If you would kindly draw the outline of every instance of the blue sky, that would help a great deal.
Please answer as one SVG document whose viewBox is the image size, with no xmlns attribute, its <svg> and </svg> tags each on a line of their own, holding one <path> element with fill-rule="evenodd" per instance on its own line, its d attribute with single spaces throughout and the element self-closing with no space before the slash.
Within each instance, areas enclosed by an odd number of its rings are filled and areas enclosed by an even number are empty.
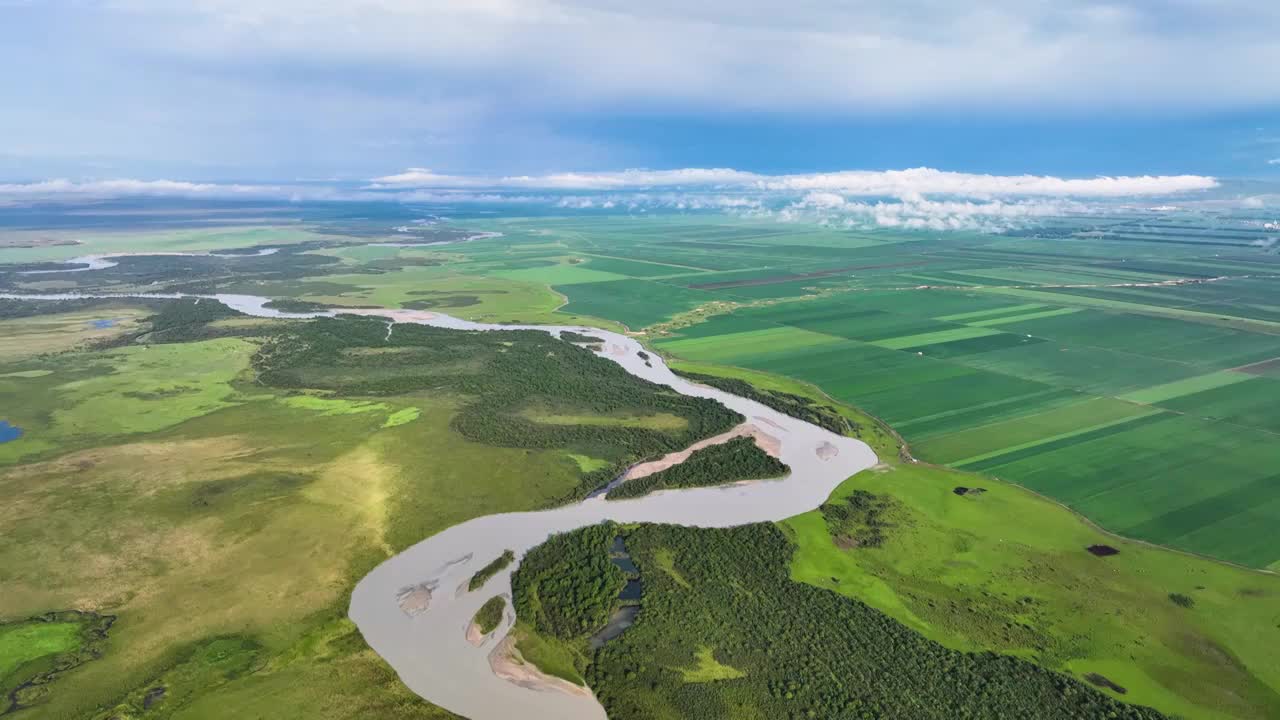
<svg viewBox="0 0 1280 720">
<path fill-rule="evenodd" d="M 929 167 L 972 173 L 1090 176 L 1191 173 L 1227 177 L 1280 178 L 1280 4 L 1266 0 L 1061 0 L 735 1 L 619 0 L 352 0 L 324 3 L 294 0 L 0 0 L 0 86 L 7 108 L 0 115 L 0 180 L 127 178 L 223 181 L 374 178 L 417 166 L 451 174 L 532 174 L 629 168 L 729 167 L 766 173 Z"/>
</svg>

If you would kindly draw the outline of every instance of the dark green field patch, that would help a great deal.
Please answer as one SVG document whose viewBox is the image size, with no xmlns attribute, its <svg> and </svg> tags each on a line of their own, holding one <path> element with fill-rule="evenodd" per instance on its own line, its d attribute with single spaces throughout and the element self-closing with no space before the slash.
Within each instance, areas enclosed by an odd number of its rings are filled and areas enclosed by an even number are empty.
<svg viewBox="0 0 1280 720">
<path fill-rule="evenodd" d="M 716 299 L 714 294 L 638 279 L 630 279 L 557 286 L 552 289 L 569 297 L 569 303 L 560 310 L 567 313 L 588 315 L 611 319 L 624 324 L 633 329 L 639 329 L 669 319 L 675 315 Z"/>
<path fill-rule="evenodd" d="M 1273 432 L 1280 432 L 1280 380 L 1258 377 L 1246 381 L 1178 397 L 1157 403 L 1159 406 L 1208 419 L 1219 420 Z"/>
<path fill-rule="evenodd" d="M 1043 384 L 999 374 L 980 371 L 960 374 L 924 383 L 903 382 L 890 389 L 866 394 L 858 393 L 859 400 L 876 414 L 891 423 L 905 421 L 998 398 L 1022 396 L 1047 389 Z"/>
<path fill-rule="evenodd" d="M 1045 342 L 1043 338 L 1026 336 L 1021 334 L 1002 333 L 998 334 L 915 347 L 902 348 L 907 352 L 919 352 L 928 357 L 945 358 L 964 356 Z"/>
<path fill-rule="evenodd" d="M 777 322 L 839 337 L 867 342 L 952 329 L 963 326 L 937 321 L 932 319 L 906 316 L 876 310 L 832 309 L 823 308 L 817 312 L 806 312 L 799 309 L 787 308 L 779 312 L 765 312 L 758 315 Z"/>
<path fill-rule="evenodd" d="M 606 257 L 590 256 L 586 260 L 586 266 L 590 269 L 630 276 L 636 278 L 643 278 L 694 273 L 699 273 L 700 271 L 679 266 Z"/>
<path fill-rule="evenodd" d="M 998 421 L 1044 411 L 1052 408 L 1077 402 L 1086 396 L 1073 390 L 1052 388 L 1044 389 L 1024 395 L 1018 395 L 960 408 L 906 422 L 899 422 L 896 427 L 914 440 L 985 425 Z"/>
<path fill-rule="evenodd" d="M 1176 381 L 1202 374 L 1201 370 L 1191 366 L 1150 357 L 1096 348 L 1067 346 L 1054 342 L 1042 342 L 961 357 L 958 361 L 974 367 L 1033 380 L 1060 387 L 1101 394 L 1118 394 L 1154 385 Z"/>
<path fill-rule="evenodd" d="M 1070 436 L 1042 443 L 974 462 L 958 464 L 955 466 L 971 472 L 987 472 L 1009 464 L 1061 449 L 1078 445 L 1154 423 L 1168 420 L 1174 417 L 1167 413 L 1156 413 Z"/>
<path fill-rule="evenodd" d="M 713 316 L 697 324 L 681 328 L 674 335 L 681 338 L 705 338 L 773 328 L 777 325 L 747 317 L 739 313 L 730 314 Z M 659 344 L 669 340 L 663 339 Z"/>
<path fill-rule="evenodd" d="M 1181 537 L 1209 525 L 1223 521 L 1280 499 L 1280 473 L 1261 477 L 1239 486 L 1160 515 L 1138 525 L 1127 528 L 1126 532 L 1135 536 L 1167 539 Z M 1274 550 L 1266 560 L 1273 559 L 1276 554 Z"/>
</svg>

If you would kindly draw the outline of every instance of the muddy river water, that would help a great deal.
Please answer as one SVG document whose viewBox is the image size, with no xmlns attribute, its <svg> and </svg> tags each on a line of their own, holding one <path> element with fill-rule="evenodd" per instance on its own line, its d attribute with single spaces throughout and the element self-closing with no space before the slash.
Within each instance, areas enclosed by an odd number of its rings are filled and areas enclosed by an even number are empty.
<svg viewBox="0 0 1280 720">
<path fill-rule="evenodd" d="M 477 647 L 465 638 L 475 612 L 491 596 L 511 593 L 510 576 L 524 553 L 552 535 L 604 521 L 665 523 L 703 527 L 724 527 L 782 519 L 814 509 L 848 476 L 876 465 L 877 458 L 865 443 L 835 434 L 747 399 L 678 378 L 654 352 L 645 361 L 638 353 L 645 349 L 635 338 L 599 329 L 569 326 L 498 325 L 474 323 L 431 311 L 362 310 L 354 312 L 405 322 L 476 331 L 532 329 L 556 334 L 568 330 L 601 339 L 599 355 L 615 362 L 634 375 L 690 396 L 714 399 L 745 416 L 748 422 L 779 441 L 779 458 L 792 469 L 783 479 L 740 483 L 723 487 L 666 490 L 630 500 L 610 501 L 599 496 L 552 510 L 489 515 L 461 523 L 422 541 L 382 563 L 358 583 L 352 594 L 348 614 L 370 646 L 393 667 L 408 688 L 431 702 L 473 720 L 598 720 L 607 716 L 591 693 L 570 693 L 534 682 L 514 683 L 495 674 L 490 657 L 511 628 L 514 618 L 509 609 L 501 625 Z M 239 295 L 209 295 L 235 309 L 253 316 L 305 318 L 336 313 L 284 313 L 264 307 L 270 298 Z M 481 591 L 466 592 L 470 575 L 510 548 L 518 561 L 490 579 Z M 72 299 L 83 295 L 0 295 L 7 298 Z M 138 297 L 183 297 L 178 295 L 134 295 Z"/>
</svg>

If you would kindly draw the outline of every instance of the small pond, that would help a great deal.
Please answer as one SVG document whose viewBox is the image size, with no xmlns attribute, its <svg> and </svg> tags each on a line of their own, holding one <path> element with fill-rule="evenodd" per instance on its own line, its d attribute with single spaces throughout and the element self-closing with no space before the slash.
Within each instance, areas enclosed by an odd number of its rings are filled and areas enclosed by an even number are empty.
<svg viewBox="0 0 1280 720">
<path fill-rule="evenodd" d="M 627 551 L 623 538 L 616 536 L 610 551 L 610 561 L 627 575 L 627 581 L 617 597 L 623 604 L 613 612 L 607 624 L 590 637 L 589 644 L 592 650 L 597 649 L 620 635 L 633 624 L 640 611 L 639 602 L 642 596 L 643 588 L 638 568 Z"/>
<path fill-rule="evenodd" d="M 4 443 L 10 441 L 15 440 L 22 436 L 23 432 L 21 428 L 11 425 L 7 420 L 0 420 L 0 443 Z"/>
</svg>

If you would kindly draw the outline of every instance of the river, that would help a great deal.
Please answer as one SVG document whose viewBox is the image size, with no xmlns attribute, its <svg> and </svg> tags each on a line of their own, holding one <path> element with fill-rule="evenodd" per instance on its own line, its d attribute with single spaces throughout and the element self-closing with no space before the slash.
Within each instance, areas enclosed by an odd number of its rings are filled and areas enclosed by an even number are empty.
<svg viewBox="0 0 1280 720">
<path fill-rule="evenodd" d="M 714 399 L 745 416 L 749 422 L 780 441 L 779 459 L 792 469 L 784 479 L 740 483 L 724 487 L 666 490 L 630 500 L 610 501 L 598 496 L 553 510 L 487 515 L 456 525 L 414 545 L 375 568 L 353 589 L 348 614 L 367 642 L 415 693 L 435 704 L 473 720 L 601 720 L 607 715 L 593 696 L 513 683 L 494 674 L 489 655 L 511 629 L 514 613 L 508 612 L 501 625 L 477 648 L 465 636 L 475 611 L 491 596 L 511 593 L 510 575 L 526 552 L 552 535 L 604 521 L 663 523 L 702 527 L 723 527 L 780 520 L 814 509 L 845 479 L 878 463 L 868 445 L 788 416 L 758 403 L 677 377 L 656 353 L 648 352 L 648 363 L 638 354 L 645 348 L 634 338 L 609 331 L 573 326 L 500 325 L 476 323 L 433 312 L 401 310 L 336 310 L 312 313 L 287 313 L 264 307 L 270 298 L 242 295 L 82 295 L 73 293 L 41 295 L 0 294 L 1 299 L 72 299 L 84 297 L 197 297 L 214 299 L 246 314 L 261 317 L 308 318 L 350 312 L 455 329 L 481 331 L 528 329 L 557 333 L 570 331 L 599 338 L 603 344 L 597 354 L 615 362 L 634 375 L 690 396 Z M 481 592 L 465 592 L 470 575 L 510 548 L 518 560 L 488 581 Z M 419 601 L 417 606 L 402 606 L 407 595 Z"/>
</svg>

